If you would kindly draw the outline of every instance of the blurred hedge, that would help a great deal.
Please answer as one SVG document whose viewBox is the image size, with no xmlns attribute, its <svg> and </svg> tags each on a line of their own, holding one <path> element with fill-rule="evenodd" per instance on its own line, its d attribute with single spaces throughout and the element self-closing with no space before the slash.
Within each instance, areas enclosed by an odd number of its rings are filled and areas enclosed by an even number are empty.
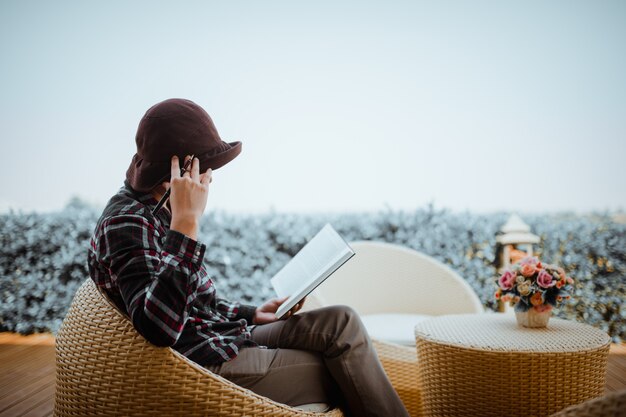
<svg viewBox="0 0 626 417">
<path fill-rule="evenodd" d="M 210 247 L 205 256 L 205 265 L 222 295 L 231 299 L 259 303 L 274 295 L 268 280 L 326 223 L 330 222 L 348 240 L 370 239 L 402 244 L 435 257 L 460 273 L 474 289 L 487 308 L 496 309 L 492 296 L 495 289 L 495 234 L 509 216 L 503 213 L 480 215 L 469 213 L 454 213 L 429 206 L 411 212 L 387 210 L 375 213 L 324 214 L 310 215 L 271 212 L 257 215 L 232 215 L 221 212 L 213 212 L 203 218 L 199 238 Z M 16 331 L 22 333 L 57 330 L 75 291 L 82 281 L 87 278 L 86 256 L 89 238 L 100 212 L 75 200 L 62 212 L 49 214 L 15 213 L 0 215 L 0 331 Z M 614 222 L 608 213 L 584 216 L 562 213 L 549 215 L 526 215 L 522 217 L 541 238 L 538 253 L 542 260 L 563 266 L 577 281 L 573 301 L 557 310 L 557 316 L 586 322 L 605 330 L 617 341 L 626 339 L 626 225 Z"/>
</svg>

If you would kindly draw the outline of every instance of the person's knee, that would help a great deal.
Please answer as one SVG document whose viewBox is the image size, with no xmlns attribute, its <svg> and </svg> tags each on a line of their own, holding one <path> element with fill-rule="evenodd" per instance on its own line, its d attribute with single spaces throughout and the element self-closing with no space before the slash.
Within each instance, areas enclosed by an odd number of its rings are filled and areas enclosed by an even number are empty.
<svg viewBox="0 0 626 417">
<path fill-rule="evenodd" d="M 359 315 L 352 307 L 345 305 L 335 305 L 327 307 L 327 314 L 331 320 L 335 321 L 341 329 L 353 329 L 351 331 L 364 332 L 365 328 Z"/>
<path fill-rule="evenodd" d="M 331 317 L 336 317 L 337 319 L 341 319 L 349 321 L 352 320 L 361 320 L 358 314 L 352 307 L 345 305 L 332 305 L 324 308 L 324 314 Z"/>
</svg>

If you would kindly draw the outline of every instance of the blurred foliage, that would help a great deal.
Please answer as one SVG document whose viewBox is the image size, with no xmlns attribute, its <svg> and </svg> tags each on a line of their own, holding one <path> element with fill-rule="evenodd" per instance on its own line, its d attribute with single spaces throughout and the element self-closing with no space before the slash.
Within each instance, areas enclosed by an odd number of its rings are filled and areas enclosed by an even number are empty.
<svg viewBox="0 0 626 417">
<path fill-rule="evenodd" d="M 496 309 L 493 297 L 497 275 L 494 264 L 496 247 L 495 236 L 508 217 L 505 213 L 481 215 L 436 209 L 431 205 L 414 211 L 394 211 L 390 209 L 375 213 L 318 214 L 311 215 L 270 212 L 256 215 L 232 215 L 222 212 L 213 212 L 203 218 L 200 229 L 200 240 L 207 244 L 205 266 L 218 287 L 218 292 L 226 298 L 256 304 L 274 296 L 269 280 L 326 222 L 330 222 L 347 240 L 377 240 L 404 245 L 434 257 L 451 267 L 467 280 L 487 308 Z M 57 330 L 77 287 L 88 277 L 86 258 L 89 239 L 100 212 L 74 199 L 63 212 L 50 214 L 16 213 L 0 215 L 0 331 L 16 331 L 22 333 Z M 573 300 L 560 307 L 556 313 L 560 317 L 589 323 L 609 333 L 615 341 L 626 340 L 626 225 L 613 221 L 609 214 L 579 215 L 562 213 L 550 215 L 527 215 L 523 218 L 542 239 L 535 252 L 543 261 L 560 265 L 576 280 Z"/>
</svg>

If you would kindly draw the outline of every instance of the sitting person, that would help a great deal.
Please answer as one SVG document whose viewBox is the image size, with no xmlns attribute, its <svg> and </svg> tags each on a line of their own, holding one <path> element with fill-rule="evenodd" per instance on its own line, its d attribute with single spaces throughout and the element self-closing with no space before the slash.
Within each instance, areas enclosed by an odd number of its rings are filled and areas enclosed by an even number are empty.
<svg viewBox="0 0 626 417">
<path fill-rule="evenodd" d="M 272 299 L 257 307 L 221 298 L 202 264 L 207 246 L 198 241 L 198 225 L 206 206 L 213 171 L 233 160 L 241 151 L 241 142 L 222 142 L 209 115 L 198 105 L 188 100 L 169 99 L 152 106 L 140 121 L 136 137 L 137 150 L 127 171 L 123 187 L 110 199 L 96 225 L 88 255 L 88 264 L 91 278 L 129 317 L 137 331 L 153 344 L 172 347 L 190 359 L 237 384 L 276 401 L 294 406 L 311 403 L 341 404 L 348 415 L 360 416 L 408 416 L 406 409 L 388 380 L 360 318 L 350 307 L 332 306 L 298 314 L 301 303 L 279 320 L 274 313 L 286 299 Z M 157 203 L 168 191 L 170 195 L 166 204 L 157 210 Z M 181 176 L 181 163 L 188 164 Z"/>
</svg>

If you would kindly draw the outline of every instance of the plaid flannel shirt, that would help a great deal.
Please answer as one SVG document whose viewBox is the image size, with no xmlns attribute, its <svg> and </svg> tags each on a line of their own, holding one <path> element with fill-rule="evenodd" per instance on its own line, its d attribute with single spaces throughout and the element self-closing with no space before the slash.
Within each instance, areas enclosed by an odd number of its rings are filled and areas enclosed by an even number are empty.
<svg viewBox="0 0 626 417">
<path fill-rule="evenodd" d="M 218 364 L 235 358 L 242 347 L 258 345 L 249 338 L 255 306 L 233 302 L 217 297 L 215 286 L 202 264 L 206 246 L 183 234 L 169 229 L 172 214 L 164 207 L 153 217 L 151 210 L 158 202 L 148 193 L 137 193 L 126 183 L 109 201 L 96 225 L 88 254 L 88 264 L 90 275 L 100 289 L 105 291 L 118 307 L 128 315 L 137 331 L 153 344 L 160 346 L 170 346 L 200 365 Z"/>
</svg>

